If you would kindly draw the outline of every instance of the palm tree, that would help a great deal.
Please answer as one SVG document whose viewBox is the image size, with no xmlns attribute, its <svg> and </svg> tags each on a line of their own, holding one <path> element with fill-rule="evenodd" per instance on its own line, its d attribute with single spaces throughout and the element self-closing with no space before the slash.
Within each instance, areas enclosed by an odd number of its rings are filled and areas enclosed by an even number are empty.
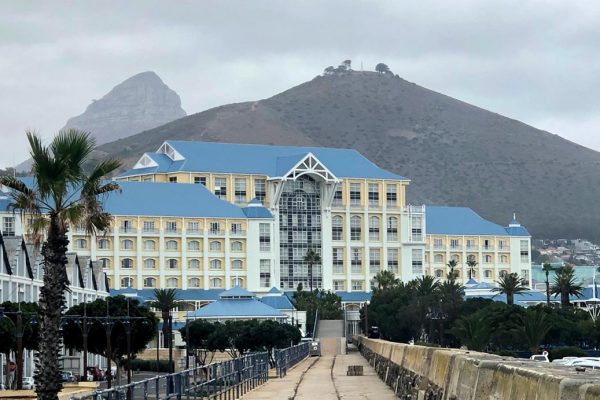
<svg viewBox="0 0 600 400">
<path fill-rule="evenodd" d="M 466 263 L 469 268 L 469 279 L 473 279 L 474 270 L 475 268 L 478 264 L 474 259 L 468 259 Z"/>
<path fill-rule="evenodd" d="M 451 334 L 456 337 L 470 350 L 479 351 L 483 351 L 489 344 L 493 334 L 493 330 L 491 325 L 487 319 L 481 318 L 477 315 L 472 314 L 472 315 L 458 319 L 453 327 L 450 331 Z"/>
<path fill-rule="evenodd" d="M 554 282 L 551 288 L 551 294 L 556 295 L 560 294 L 561 298 L 561 307 L 568 307 L 570 304 L 569 296 L 573 295 L 577 297 L 581 297 L 583 286 L 580 284 L 576 283 L 574 269 L 571 265 L 567 265 L 556 270 Z"/>
<path fill-rule="evenodd" d="M 177 289 L 172 288 L 170 289 L 154 289 L 153 293 L 154 295 L 154 299 L 149 305 L 157 309 L 161 312 L 163 323 L 163 332 L 164 344 L 169 350 L 169 361 L 170 369 L 172 366 L 172 328 L 171 323 L 172 321 L 170 313 L 181 303 L 178 299 L 178 293 Z M 158 337 L 157 339 L 157 348 L 158 346 Z"/>
<path fill-rule="evenodd" d="M 542 272 L 543 270 L 545 274 L 546 292 L 547 302 L 547 306 L 550 306 L 550 289 L 549 276 L 550 272 L 554 270 L 554 269 L 550 263 L 544 263 L 542 267 Z"/>
<path fill-rule="evenodd" d="M 381 290 L 385 290 L 396 286 L 399 284 L 400 280 L 396 278 L 394 273 L 388 270 L 384 270 L 377 273 L 373 279 L 373 284 L 377 289 Z"/>
<path fill-rule="evenodd" d="M 526 292 L 529 289 L 524 280 L 516 273 L 504 274 L 497 282 L 498 286 L 492 290 L 506 295 L 507 299 L 507 304 L 511 305 L 514 304 L 514 295 L 517 294 Z"/>
<path fill-rule="evenodd" d="M 313 289 L 313 265 L 321 262 L 321 258 L 319 254 L 312 249 L 309 249 L 306 254 L 304 258 L 304 261 L 308 263 L 309 267 L 308 274 L 309 272 L 309 280 L 310 290 L 312 293 Z"/>
<path fill-rule="evenodd" d="M 529 347 L 529 350 L 533 353 L 537 352 L 540 344 L 544 339 L 549 330 L 554 326 L 548 318 L 546 313 L 540 310 L 531 309 L 527 309 L 524 316 L 519 316 L 521 323 L 521 327 L 520 329 L 523 336 Z"/>
<path fill-rule="evenodd" d="M 448 273 L 448 279 L 453 280 L 457 279 L 456 278 L 456 274 L 455 269 L 458 265 L 458 263 L 456 260 L 452 259 L 447 263 L 446 267 L 447 266 L 449 270 Z"/>
<path fill-rule="evenodd" d="M 40 136 L 33 132 L 27 132 L 27 138 L 31 149 L 33 182 L 29 186 L 15 177 L 1 177 L 0 184 L 13 189 L 13 199 L 11 207 L 32 219 L 31 233 L 38 244 L 45 237 L 41 252 L 44 260 L 43 267 L 43 283 L 39 297 L 40 331 L 44 332 L 44 340 L 40 341 L 37 355 L 35 376 L 37 399 L 52 400 L 58 399 L 58 393 L 61 389 L 59 357 L 62 345 L 61 319 L 65 305 L 64 293 L 68 288 L 69 282 L 66 270 L 68 241 L 67 234 L 69 226 L 79 225 L 84 227 L 89 234 L 110 228 L 111 216 L 105 212 L 98 196 L 118 189 L 118 185 L 112 181 L 107 183 L 103 180 L 120 166 L 120 162 L 113 160 L 106 160 L 98 164 L 87 174 L 84 168 L 95 145 L 95 140 L 87 133 L 74 130 L 65 130 L 59 132 L 48 146 L 44 145 Z"/>
</svg>

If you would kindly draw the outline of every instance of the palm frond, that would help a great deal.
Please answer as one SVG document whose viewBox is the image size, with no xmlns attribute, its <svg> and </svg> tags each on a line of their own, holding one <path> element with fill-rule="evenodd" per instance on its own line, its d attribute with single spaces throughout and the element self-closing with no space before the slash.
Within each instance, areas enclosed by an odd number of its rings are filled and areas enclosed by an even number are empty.
<svg viewBox="0 0 600 400">
<path fill-rule="evenodd" d="M 83 175 L 83 166 L 85 162 L 94 149 L 96 143 L 94 137 L 88 132 L 81 131 L 74 129 L 61 130 L 51 143 L 50 148 L 55 160 L 61 163 L 65 166 L 65 178 L 69 181 L 76 181 Z"/>
</svg>

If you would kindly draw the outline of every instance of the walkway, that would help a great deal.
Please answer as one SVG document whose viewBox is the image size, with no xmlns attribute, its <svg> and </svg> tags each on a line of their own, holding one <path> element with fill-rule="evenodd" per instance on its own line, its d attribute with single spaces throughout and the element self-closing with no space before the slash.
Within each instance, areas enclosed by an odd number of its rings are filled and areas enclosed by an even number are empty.
<svg viewBox="0 0 600 400">
<path fill-rule="evenodd" d="M 304 360 L 295 367 L 282 379 L 273 379 L 251 392 L 242 397 L 243 400 L 269 400 L 273 399 L 298 400 L 389 400 L 396 399 L 392 390 L 381 381 L 367 362 L 358 352 L 354 351 L 346 355 L 314 357 Z M 364 376 L 347 376 L 346 372 L 349 365 L 362 365 L 364 369 Z"/>
</svg>

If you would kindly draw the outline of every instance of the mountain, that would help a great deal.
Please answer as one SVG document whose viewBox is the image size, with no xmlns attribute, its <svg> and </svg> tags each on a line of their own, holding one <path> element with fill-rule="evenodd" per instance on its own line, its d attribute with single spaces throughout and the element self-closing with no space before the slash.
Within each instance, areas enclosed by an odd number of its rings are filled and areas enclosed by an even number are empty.
<svg viewBox="0 0 600 400">
<path fill-rule="evenodd" d="M 99 100 L 93 100 L 83 113 L 69 119 L 63 129 L 74 128 L 92 133 L 98 144 L 106 143 L 147 130 L 186 116 L 186 112 L 181 107 L 181 101 L 179 95 L 167 86 L 156 73 L 148 71 L 134 75 L 116 86 Z M 31 167 L 31 159 L 16 166 L 16 171 L 28 171 Z"/>
<path fill-rule="evenodd" d="M 144 151 L 154 151 L 166 139 L 173 139 L 295 145 L 310 145 L 355 148 L 382 167 L 410 178 L 412 182 L 408 189 L 408 199 L 413 203 L 464 205 L 471 207 L 485 217 L 506 225 L 514 212 L 536 237 L 577 237 L 600 238 L 600 232 L 596 228 L 600 223 L 600 154 L 557 136 L 427 89 L 393 75 L 370 72 L 351 72 L 318 77 L 265 100 L 226 105 L 188 116 L 133 136 L 100 146 L 98 150 L 122 158 L 130 167 Z"/>
<path fill-rule="evenodd" d="M 168 87 L 156 73 L 149 71 L 137 74 L 129 78 L 115 87 L 99 100 L 94 100 L 81 115 L 69 119 L 64 128 L 74 128 L 92 132 L 99 144 L 106 143 L 159 126 L 185 116 L 186 112 L 181 107 L 181 100 L 177 93 Z"/>
</svg>

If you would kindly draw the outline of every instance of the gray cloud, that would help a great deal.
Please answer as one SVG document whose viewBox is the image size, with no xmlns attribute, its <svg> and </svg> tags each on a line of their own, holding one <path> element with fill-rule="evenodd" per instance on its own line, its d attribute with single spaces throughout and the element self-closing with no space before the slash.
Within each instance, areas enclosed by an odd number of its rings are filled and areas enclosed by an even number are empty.
<svg viewBox="0 0 600 400">
<path fill-rule="evenodd" d="M 0 167 L 16 163 L 27 156 L 23 130 L 34 127 L 49 137 L 71 116 L 81 113 L 92 98 L 98 98 L 127 77 L 145 70 L 155 70 L 180 96 L 188 114 L 225 103 L 265 98 L 316 76 L 327 66 L 351 57 L 356 68 L 372 69 L 377 62 L 384 61 L 399 75 L 418 84 L 533 125 L 600 150 L 598 107 L 600 103 L 593 89 L 600 84 L 600 6 L 592 2 L 477 0 L 450 2 L 443 0 L 416 2 L 380 1 L 216 1 L 188 2 L 142 1 L 30 2 L 17 0 L 3 3 L 0 18 Z"/>
</svg>

